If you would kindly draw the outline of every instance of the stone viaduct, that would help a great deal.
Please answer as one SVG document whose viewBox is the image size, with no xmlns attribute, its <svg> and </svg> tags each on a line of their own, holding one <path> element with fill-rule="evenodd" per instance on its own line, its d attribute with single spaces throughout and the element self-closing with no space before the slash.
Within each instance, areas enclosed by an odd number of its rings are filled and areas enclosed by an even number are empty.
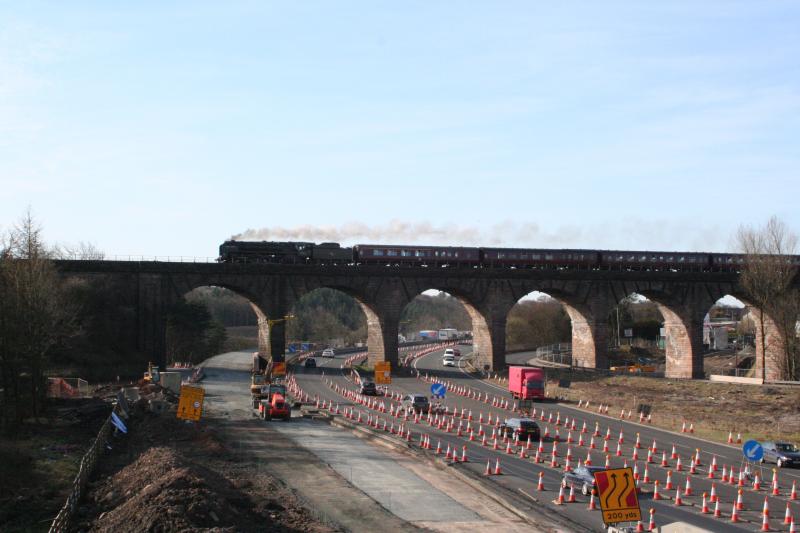
<svg viewBox="0 0 800 533">
<path fill-rule="evenodd" d="M 726 272 L 594 271 L 354 266 L 96 261 L 61 261 L 56 262 L 62 275 L 105 287 L 120 301 L 129 303 L 135 317 L 136 347 L 163 364 L 165 357 L 166 315 L 171 306 L 191 290 L 203 286 L 223 286 L 249 299 L 259 319 L 259 351 L 281 361 L 285 350 L 285 325 L 282 321 L 269 326 L 267 321 L 290 314 L 295 303 L 311 291 L 325 287 L 341 291 L 358 300 L 367 318 L 369 360 L 397 362 L 399 321 L 405 305 L 428 288 L 445 291 L 458 298 L 471 316 L 474 346 L 480 364 L 496 369 L 505 366 L 506 321 L 508 313 L 521 297 L 538 290 L 561 301 L 572 321 L 573 362 L 578 366 L 607 369 L 608 314 L 624 297 L 637 292 L 659 305 L 666 332 L 666 377 L 696 378 L 703 377 L 702 340 L 703 320 L 712 305 L 723 296 L 732 295 L 745 301 L 737 285 L 737 274 Z M 768 325 L 767 379 L 778 379 L 781 339 L 776 336 L 777 329 Z"/>
</svg>

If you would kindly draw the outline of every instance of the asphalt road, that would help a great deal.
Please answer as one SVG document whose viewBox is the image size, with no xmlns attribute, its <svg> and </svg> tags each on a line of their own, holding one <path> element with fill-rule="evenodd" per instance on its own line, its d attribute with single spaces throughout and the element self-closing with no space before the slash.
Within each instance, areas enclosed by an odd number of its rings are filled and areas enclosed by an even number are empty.
<svg viewBox="0 0 800 533">
<path fill-rule="evenodd" d="M 562 474 L 568 429 L 564 425 L 565 419 L 575 420 L 577 430 L 571 432 L 575 443 L 570 445 L 574 467 L 578 459 L 585 460 L 591 436 L 597 424 L 601 436 L 595 438 L 596 449 L 591 450 L 593 464 L 604 464 L 605 456 L 602 450 L 607 432 L 612 436 L 608 442 L 611 468 L 633 465 L 632 455 L 637 434 L 640 438 L 639 460 L 635 462 L 642 478 L 648 449 L 656 440 L 657 450 L 653 463 L 646 466 L 651 482 L 640 481 L 640 501 L 645 521 L 650 508 L 654 508 L 657 525 L 680 521 L 712 531 L 761 531 L 762 508 L 766 496 L 769 505 L 771 531 L 789 531 L 783 520 L 792 481 L 800 482 L 799 471 L 783 469 L 779 471 L 780 496 L 770 496 L 771 466 L 763 469 L 762 490 L 754 491 L 749 485 L 742 490 L 744 509 L 739 512 L 740 523 L 729 522 L 732 508 L 739 488 L 719 480 L 723 466 L 741 469 L 743 458 L 740 448 L 708 442 L 686 434 L 674 433 L 555 403 L 537 404 L 537 417 L 542 408 L 546 414 L 545 421 L 537 420 L 544 433 L 546 427 L 552 436 L 544 442 L 546 463 L 536 464 L 532 459 L 506 454 L 504 445 L 498 450 L 482 446 L 479 439 L 471 443 L 466 435 L 461 437 L 425 424 L 411 424 L 415 442 L 421 434 L 430 435 L 434 446 L 440 440 L 444 449 L 449 445 L 459 450 L 466 445 L 470 463 L 458 465 L 482 474 L 488 460 L 494 465 L 499 457 L 504 475 L 486 477 L 485 482 L 491 487 L 498 485 L 524 496 L 539 507 L 557 513 L 578 526 L 596 531 L 603 530 L 599 511 L 588 511 L 588 498 L 577 494 L 577 502 L 559 506 L 554 504 Z M 355 405 L 330 386 L 337 386 L 342 390 L 356 390 L 348 373 L 340 368 L 345 356 L 332 359 L 317 359 L 318 369 L 299 369 L 296 375 L 297 382 L 307 394 L 336 402 L 342 408 Z M 490 383 L 473 378 L 461 368 L 442 367 L 440 350 L 420 358 L 413 363 L 424 379 L 426 374 L 454 386 L 498 398 L 508 398 L 508 392 Z M 444 404 L 453 409 L 473 411 L 472 427 L 477 429 L 479 416 L 506 419 L 513 412 L 450 391 Z M 689 458 L 696 450 L 700 450 L 701 465 L 691 477 L 692 495 L 681 495 L 684 505 L 674 506 L 675 489 L 664 490 L 668 470 L 672 470 L 672 485 L 685 489 Z M 394 377 L 390 391 L 402 393 L 430 394 L 430 382 L 416 377 Z M 711 493 L 712 482 L 720 499 L 721 518 L 700 514 L 702 492 Z M 557 429 L 560 435 L 558 468 L 550 468 L 549 463 L 553 437 Z M 683 472 L 676 472 L 676 461 L 669 456 L 673 446 L 683 461 Z M 661 496 L 670 500 L 652 500 L 654 480 L 659 480 Z M 708 479 L 708 468 L 714 456 L 719 468 L 714 479 Z M 540 471 L 544 474 L 545 492 L 538 492 L 536 486 Z M 622 457 L 615 457 L 620 430 L 623 432 Z M 578 442 L 584 421 L 588 429 L 581 447 Z M 800 519 L 800 504 L 791 503 L 791 512 Z M 662 450 L 666 450 L 668 467 L 660 466 Z M 560 415 L 562 425 L 547 422 L 551 414 L 554 420 Z M 361 405 L 355 406 L 365 414 L 374 412 Z M 485 423 L 481 427 L 491 435 L 491 427 Z M 382 418 L 391 420 L 388 414 L 378 414 Z"/>
</svg>

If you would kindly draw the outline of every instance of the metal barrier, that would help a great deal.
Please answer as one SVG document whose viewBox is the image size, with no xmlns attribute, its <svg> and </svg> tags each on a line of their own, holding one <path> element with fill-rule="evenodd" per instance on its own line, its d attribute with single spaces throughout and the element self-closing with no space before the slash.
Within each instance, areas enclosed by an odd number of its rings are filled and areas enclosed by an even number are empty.
<svg viewBox="0 0 800 533">
<path fill-rule="evenodd" d="M 51 398 L 82 398 L 90 396 L 90 392 L 88 382 L 80 378 L 48 377 L 47 396 Z"/>
</svg>

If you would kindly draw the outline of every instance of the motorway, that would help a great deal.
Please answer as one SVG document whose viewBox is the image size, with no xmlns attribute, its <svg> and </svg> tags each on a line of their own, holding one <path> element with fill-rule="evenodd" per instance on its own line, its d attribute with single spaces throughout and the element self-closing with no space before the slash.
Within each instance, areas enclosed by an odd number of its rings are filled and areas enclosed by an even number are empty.
<svg viewBox="0 0 800 533">
<path fill-rule="evenodd" d="M 524 459 L 518 454 L 523 442 L 509 454 L 501 438 L 497 450 L 492 448 L 490 416 L 493 424 L 513 415 L 512 409 L 492 405 L 494 400 L 509 399 L 507 391 L 491 383 L 477 379 L 466 372 L 462 364 L 457 368 L 440 366 L 442 351 L 436 351 L 415 359 L 413 365 L 420 376 L 394 377 L 389 392 L 398 395 L 413 393 L 429 395 L 431 383 L 435 380 L 446 383 L 449 391 L 444 405 L 460 414 L 472 413 L 473 421 L 458 417 L 447 419 L 464 430 L 462 437 L 421 420 L 404 422 L 412 430 L 411 442 L 418 447 L 421 434 L 429 436 L 434 449 L 439 441 L 444 449 L 466 450 L 469 462 L 453 465 L 483 475 L 488 460 L 493 467 L 499 458 L 503 474 L 483 477 L 484 482 L 499 494 L 513 494 L 572 523 L 575 530 L 602 531 L 603 527 L 600 511 L 588 509 L 588 498 L 576 490 L 576 502 L 558 505 L 553 501 L 557 498 L 566 454 L 571 451 L 573 467 L 590 453 L 592 464 L 603 465 L 606 459 L 602 447 L 608 446 L 608 460 L 612 468 L 636 465 L 640 478 L 640 500 L 645 528 L 650 508 L 655 509 L 655 522 L 660 526 L 679 521 L 712 531 L 761 531 L 764 500 L 769 503 L 770 531 L 789 531 L 789 525 L 783 524 L 786 507 L 800 520 L 800 502 L 789 502 L 789 492 L 793 482 L 800 484 L 800 471 L 783 469 L 778 472 L 779 496 L 771 495 L 772 466 L 751 466 L 752 473 L 761 472 L 761 489 L 755 491 L 748 480 L 741 489 L 743 509 L 738 512 L 738 523 L 731 523 L 731 514 L 740 487 L 721 480 L 722 469 L 736 468 L 737 476 L 744 463 L 741 448 L 702 440 L 688 434 L 675 433 L 558 403 L 536 404 L 537 423 L 551 436 L 544 439 L 544 462 L 537 464 L 532 457 L 539 443 L 534 443 Z M 318 369 L 297 368 L 294 377 L 297 385 L 312 398 L 334 403 L 340 410 L 355 409 L 365 420 L 368 416 L 397 425 L 404 421 L 388 414 L 389 409 L 399 404 L 383 397 L 386 413 L 362 404 L 348 370 L 342 367 L 345 355 L 331 359 L 317 358 Z M 708 503 L 710 514 L 701 513 L 702 494 L 712 492 L 712 485 L 719 498 L 720 518 L 714 518 L 715 503 Z M 469 441 L 468 427 L 477 433 L 479 425 L 487 435 L 487 446 L 481 445 L 482 437 Z M 698 449 L 700 460 L 694 475 L 688 474 L 690 458 Z M 556 468 L 550 464 L 556 433 L 560 438 Z M 652 463 L 646 464 L 647 450 L 655 442 L 656 447 Z M 707 476 L 714 457 L 719 468 L 712 480 Z M 677 471 L 677 460 L 671 456 L 673 446 L 682 463 L 682 471 Z M 543 476 L 545 491 L 536 490 L 540 472 Z M 661 499 L 655 500 L 652 493 L 657 479 Z M 673 504 L 679 487 L 683 503 L 680 507 Z M 688 477 L 691 484 L 691 494 L 684 494 Z M 669 471 L 673 487 L 665 490 Z M 638 433 L 641 448 L 634 448 Z M 666 466 L 662 466 L 662 452 L 666 454 Z M 639 460 L 632 460 L 635 449 Z M 589 448 L 594 433 L 594 448 Z M 621 456 L 616 455 L 619 446 Z"/>
</svg>

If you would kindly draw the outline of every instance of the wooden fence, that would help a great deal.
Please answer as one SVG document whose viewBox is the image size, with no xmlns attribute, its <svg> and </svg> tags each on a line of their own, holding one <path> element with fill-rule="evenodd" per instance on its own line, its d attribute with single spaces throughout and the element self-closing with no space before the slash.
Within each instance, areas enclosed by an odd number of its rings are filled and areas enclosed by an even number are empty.
<svg viewBox="0 0 800 533">
<path fill-rule="evenodd" d="M 110 414 L 103 424 L 95 440 L 81 460 L 78 472 L 72 484 L 71 491 L 65 503 L 54 520 L 49 530 L 50 533 L 59 533 L 68 531 L 72 519 L 77 509 L 87 483 L 92 473 L 113 429 L 112 418 Z M 112 412 L 120 416 L 120 406 L 116 404 Z"/>
</svg>

